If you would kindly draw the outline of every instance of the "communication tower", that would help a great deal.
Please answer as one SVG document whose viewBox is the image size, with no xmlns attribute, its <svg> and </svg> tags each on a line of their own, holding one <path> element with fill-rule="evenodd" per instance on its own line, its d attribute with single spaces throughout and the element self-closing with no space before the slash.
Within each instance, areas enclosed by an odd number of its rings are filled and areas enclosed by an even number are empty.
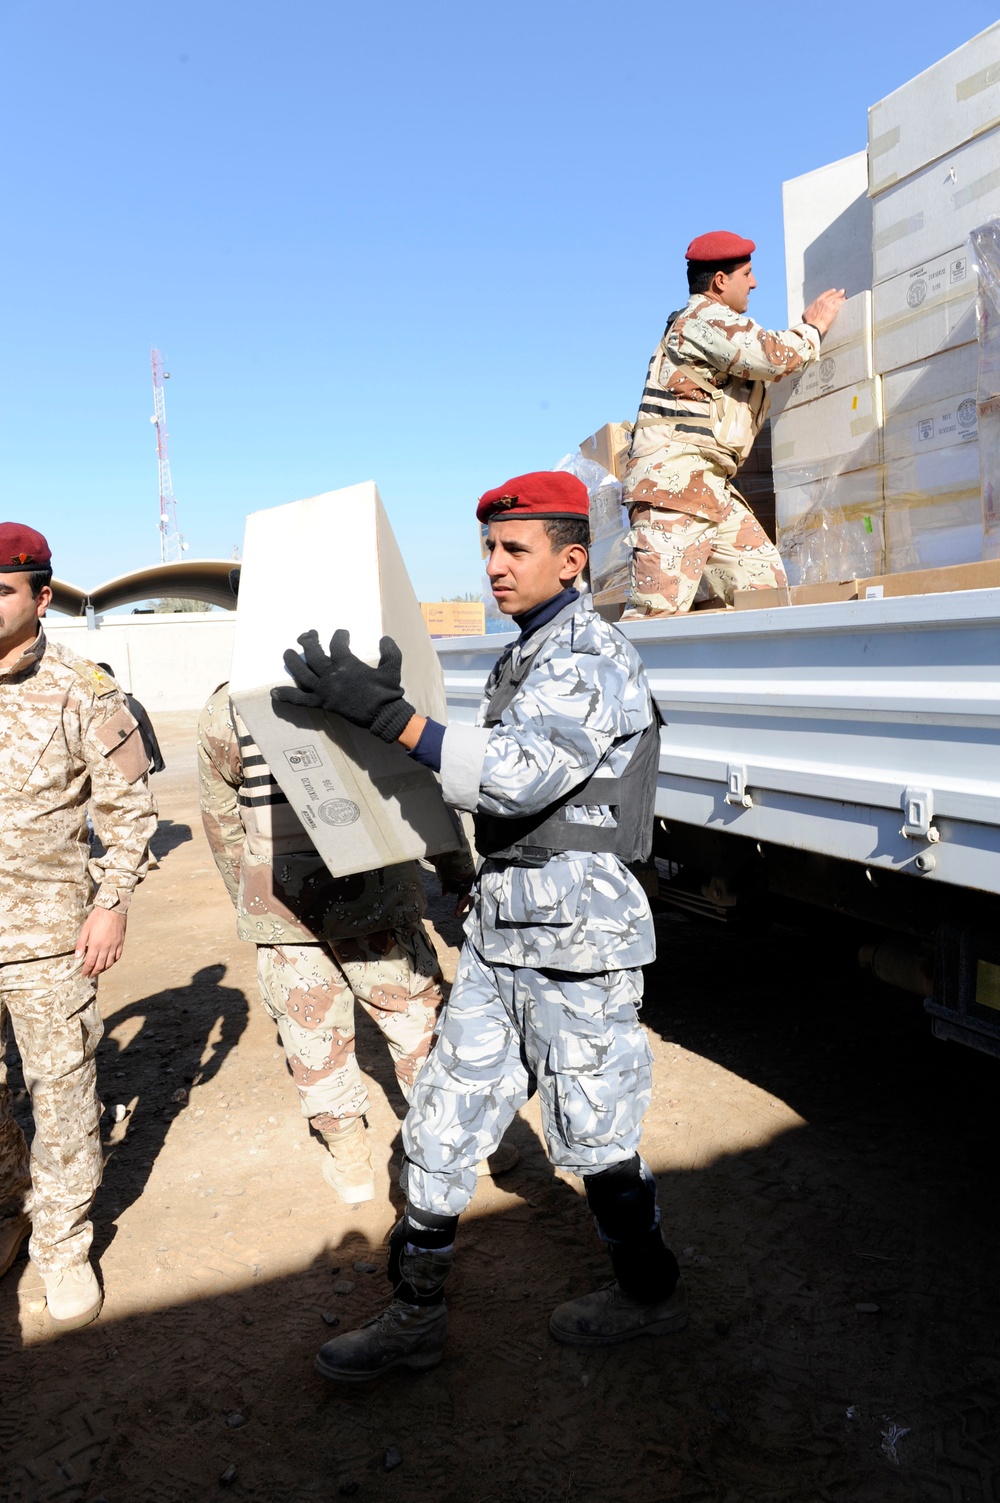
<svg viewBox="0 0 1000 1503">
<path fill-rule="evenodd" d="M 164 381 L 170 377 L 163 369 L 162 351 L 153 348 L 151 354 L 154 401 L 154 414 L 149 421 L 155 425 L 159 480 L 159 515 L 160 563 L 178 562 L 188 547 L 178 529 L 176 507 L 173 491 L 169 460 L 168 439 L 165 416 Z"/>
</svg>

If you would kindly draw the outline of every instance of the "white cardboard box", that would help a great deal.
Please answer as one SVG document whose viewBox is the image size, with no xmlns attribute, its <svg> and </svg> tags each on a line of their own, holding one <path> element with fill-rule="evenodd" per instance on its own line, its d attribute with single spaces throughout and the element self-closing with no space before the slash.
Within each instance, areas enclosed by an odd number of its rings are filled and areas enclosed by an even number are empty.
<svg viewBox="0 0 1000 1503">
<path fill-rule="evenodd" d="M 869 108 L 869 191 L 874 197 L 933 161 L 1000 123 L 1000 23 L 996 23 Z"/>
<path fill-rule="evenodd" d="M 979 454 L 981 463 L 984 542 L 984 558 L 1000 558 L 1000 396 L 993 396 L 981 402 L 979 408 Z"/>
<path fill-rule="evenodd" d="M 944 254 L 949 248 L 963 244 L 971 230 L 1000 212 L 1000 130 L 990 131 L 889 189 L 873 202 L 873 262 L 875 283 L 897 276 L 922 262 L 927 262 Z"/>
<path fill-rule="evenodd" d="M 776 492 L 777 542 L 792 584 L 863 576 L 880 570 L 884 562 L 882 469 L 877 467 L 840 474 Z"/>
<path fill-rule="evenodd" d="M 980 451 L 976 442 L 930 449 L 888 462 L 884 470 L 887 564 L 890 573 L 915 568 L 978 561 L 983 555 L 984 516 L 980 490 Z"/>
<path fill-rule="evenodd" d="M 844 288 L 849 297 L 871 287 L 871 203 L 867 195 L 867 154 L 863 151 L 785 182 L 782 186 L 787 293 L 789 325 L 799 321 L 805 308 L 814 298 L 831 287 Z"/>
<path fill-rule="evenodd" d="M 884 429 L 883 454 L 887 464 L 935 449 L 977 444 L 977 414 L 978 346 L 973 344 L 959 347 L 887 374 L 883 380 Z"/>
<path fill-rule="evenodd" d="M 458 848 L 457 822 L 444 804 L 435 775 L 412 760 L 399 744 L 390 745 L 336 716 L 271 701 L 271 685 L 292 683 L 284 668 L 283 654 L 307 628 L 316 628 L 323 646 L 340 626 L 350 629 L 352 651 L 371 664 L 378 661 L 380 636 L 391 635 L 403 651 L 403 690 L 417 712 L 445 722 L 447 713 L 441 668 L 374 482 L 365 483 L 249 515 L 246 526 L 231 677 L 231 695 L 272 772 L 333 876 L 342 876 Z"/>
<path fill-rule="evenodd" d="M 772 429 L 772 460 L 776 489 L 799 485 L 837 473 L 870 468 L 881 460 L 881 398 L 879 377 L 874 377 L 784 411 L 774 419 Z"/>
<path fill-rule="evenodd" d="M 772 388 L 772 407 L 776 413 L 868 379 L 873 375 L 872 316 L 872 294 L 864 290 L 845 301 L 823 342 L 819 359 L 808 364 L 800 372 L 775 384 Z"/>
<path fill-rule="evenodd" d="M 873 294 L 875 368 L 883 374 L 976 339 L 976 310 L 977 276 L 967 246 L 963 244 L 876 285 Z"/>
</svg>

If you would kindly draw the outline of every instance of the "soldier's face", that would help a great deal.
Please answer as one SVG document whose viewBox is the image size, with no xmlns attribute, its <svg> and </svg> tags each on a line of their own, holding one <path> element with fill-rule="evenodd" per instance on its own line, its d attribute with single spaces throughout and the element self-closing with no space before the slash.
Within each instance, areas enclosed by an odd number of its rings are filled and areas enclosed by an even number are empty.
<svg viewBox="0 0 1000 1503">
<path fill-rule="evenodd" d="M 51 600 L 51 590 L 44 586 L 37 598 L 32 596 L 30 586 L 30 575 L 25 572 L 0 573 L 0 660 L 34 639 L 37 632 L 37 622 Z"/>
<path fill-rule="evenodd" d="M 731 274 L 719 273 L 723 283 L 718 291 L 722 302 L 733 311 L 743 314 L 747 310 L 750 294 L 757 286 L 751 263 L 747 262 L 743 265 L 735 268 Z"/>
<path fill-rule="evenodd" d="M 587 550 L 576 544 L 554 552 L 543 522 L 536 520 L 510 520 L 490 523 L 487 542 L 489 553 L 487 572 L 499 610 L 508 615 L 519 615 L 552 598 L 575 579 L 586 563 Z"/>
</svg>

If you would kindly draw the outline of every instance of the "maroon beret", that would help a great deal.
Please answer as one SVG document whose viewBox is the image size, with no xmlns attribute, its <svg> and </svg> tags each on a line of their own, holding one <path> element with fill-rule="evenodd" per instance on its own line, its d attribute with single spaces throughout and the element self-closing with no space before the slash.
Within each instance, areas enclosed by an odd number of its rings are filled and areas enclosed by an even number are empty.
<svg viewBox="0 0 1000 1503">
<path fill-rule="evenodd" d="M 0 573 L 25 572 L 44 569 L 51 566 L 51 553 L 47 541 L 39 532 L 24 524 L 5 522 L 0 524 Z"/>
<path fill-rule="evenodd" d="M 531 472 L 511 479 L 503 485 L 483 494 L 477 508 L 477 518 L 482 524 L 493 520 L 532 519 L 544 520 L 568 517 L 577 517 L 589 520 L 590 503 L 587 488 L 581 480 L 568 472 L 556 471 Z"/>
<path fill-rule="evenodd" d="M 716 231 L 699 236 L 690 243 L 685 253 L 687 261 L 704 262 L 718 262 L 730 260 L 749 260 L 756 248 L 754 242 L 726 231 Z"/>
</svg>

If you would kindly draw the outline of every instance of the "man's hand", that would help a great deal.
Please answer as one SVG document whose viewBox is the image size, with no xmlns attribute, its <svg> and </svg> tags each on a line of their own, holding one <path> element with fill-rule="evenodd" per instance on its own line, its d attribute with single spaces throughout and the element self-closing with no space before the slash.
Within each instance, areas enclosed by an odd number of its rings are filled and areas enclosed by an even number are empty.
<svg viewBox="0 0 1000 1503">
<path fill-rule="evenodd" d="M 108 970 L 119 960 L 123 950 L 127 918 L 126 914 L 103 908 L 94 908 L 82 926 L 75 948 L 75 957 L 85 956 L 81 974 L 88 977 L 95 977 Z"/>
<path fill-rule="evenodd" d="M 829 289 L 814 300 L 804 311 L 803 321 L 815 327 L 822 336 L 827 333 L 846 297 L 845 289 Z"/>
<path fill-rule="evenodd" d="M 337 713 L 389 743 L 398 740 L 415 714 L 413 707 L 404 700 L 400 679 L 401 651 L 388 635 L 380 640 L 380 663 L 374 669 L 354 655 L 350 648 L 350 633 L 342 628 L 332 636 L 329 654 L 323 651 L 315 629 L 297 638 L 303 650 L 301 656 L 289 648 L 284 654 L 284 665 L 297 686 L 272 688 L 272 699 Z"/>
</svg>

